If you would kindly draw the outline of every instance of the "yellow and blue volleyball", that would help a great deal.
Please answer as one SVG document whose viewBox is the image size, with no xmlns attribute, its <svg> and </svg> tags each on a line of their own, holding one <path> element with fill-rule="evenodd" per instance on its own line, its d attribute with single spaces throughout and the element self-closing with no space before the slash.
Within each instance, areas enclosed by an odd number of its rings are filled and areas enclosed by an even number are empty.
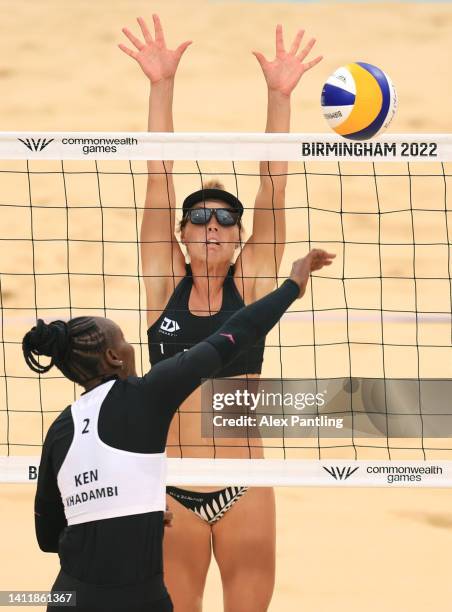
<svg viewBox="0 0 452 612">
<path fill-rule="evenodd" d="M 339 68 L 329 77 L 322 90 L 321 103 L 324 117 L 333 130 L 344 137 L 355 140 L 364 140 L 372 138 L 386 129 L 391 122 L 395 114 L 397 106 L 397 96 L 395 88 L 388 75 L 376 66 L 363 62 L 355 62 Z"/>
</svg>

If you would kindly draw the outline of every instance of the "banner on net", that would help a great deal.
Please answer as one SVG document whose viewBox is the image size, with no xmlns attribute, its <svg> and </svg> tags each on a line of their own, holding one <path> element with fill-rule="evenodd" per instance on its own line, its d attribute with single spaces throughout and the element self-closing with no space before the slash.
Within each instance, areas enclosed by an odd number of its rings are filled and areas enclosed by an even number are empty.
<svg viewBox="0 0 452 612">
<path fill-rule="evenodd" d="M 282 161 L 343 161 L 374 162 L 383 161 L 414 162 L 446 162 L 452 160 L 452 134 L 385 134 L 369 141 L 351 141 L 334 134 L 312 133 L 302 134 L 268 133 L 198 133 L 98 132 L 0 132 L 0 159 L 7 160 L 21 159 L 26 160 L 187 160 Z"/>
</svg>

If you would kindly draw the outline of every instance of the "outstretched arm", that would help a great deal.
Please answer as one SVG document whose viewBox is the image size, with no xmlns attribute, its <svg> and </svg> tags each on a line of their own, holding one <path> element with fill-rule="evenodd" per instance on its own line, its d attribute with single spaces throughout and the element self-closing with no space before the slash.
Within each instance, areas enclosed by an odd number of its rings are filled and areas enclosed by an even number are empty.
<svg viewBox="0 0 452 612">
<path fill-rule="evenodd" d="M 141 229 L 141 248 L 142 268 L 146 289 L 149 326 L 158 318 L 166 302 L 170 292 L 174 289 L 175 277 L 185 275 L 184 256 L 175 237 L 175 193 L 172 173 L 173 161 L 161 161 L 153 160 L 148 162 L 148 177 L 145 207 Z M 191 42 L 187 41 L 179 45 L 175 51 L 167 48 L 163 30 L 159 17 L 153 14 L 155 35 L 152 36 L 143 18 L 137 18 L 144 40 L 138 39 L 128 28 L 123 28 L 124 33 L 136 50 L 131 49 L 122 44 L 118 45 L 122 51 L 137 61 L 150 82 L 148 128 L 149 132 L 170 132 L 174 130 L 172 108 L 175 76 L 181 57 Z"/>
<path fill-rule="evenodd" d="M 258 274 L 265 278 L 256 279 L 253 299 L 258 298 L 272 289 L 283 256 L 285 239 L 285 193 L 287 181 L 288 163 L 283 161 L 265 161 L 260 163 L 260 186 L 255 202 L 252 235 L 244 247 L 236 267 L 237 275 L 241 275 L 242 263 L 244 276 L 254 277 Z M 282 28 L 279 24 L 276 29 L 276 54 L 274 60 L 269 61 L 258 51 L 253 52 L 261 67 L 267 84 L 267 114 L 266 133 L 290 132 L 291 94 L 304 73 L 321 61 L 321 55 L 305 63 L 305 59 L 315 44 L 315 39 L 311 39 L 299 53 L 299 48 L 304 35 L 304 29 L 298 32 L 289 51 L 285 50 Z M 256 271 L 253 275 L 253 265 Z"/>
</svg>

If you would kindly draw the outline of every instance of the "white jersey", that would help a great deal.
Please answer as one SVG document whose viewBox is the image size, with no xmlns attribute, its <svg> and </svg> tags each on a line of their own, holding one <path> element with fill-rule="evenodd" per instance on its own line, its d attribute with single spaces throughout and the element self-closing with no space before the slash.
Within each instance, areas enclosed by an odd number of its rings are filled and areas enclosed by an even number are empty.
<svg viewBox="0 0 452 612">
<path fill-rule="evenodd" d="M 74 438 L 58 473 L 57 479 L 68 524 L 73 525 L 103 519 L 165 510 L 166 460 L 166 453 L 145 454 L 126 451 L 114 448 L 101 441 L 98 434 L 98 418 L 103 401 L 114 384 L 114 380 L 98 386 L 83 395 L 71 405 L 71 411 L 74 428 Z"/>
</svg>

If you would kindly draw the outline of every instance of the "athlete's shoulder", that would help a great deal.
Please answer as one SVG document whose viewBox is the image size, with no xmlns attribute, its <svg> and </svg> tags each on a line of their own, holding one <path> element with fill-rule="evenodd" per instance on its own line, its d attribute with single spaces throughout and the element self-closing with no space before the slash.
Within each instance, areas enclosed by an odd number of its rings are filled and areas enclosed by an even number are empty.
<svg viewBox="0 0 452 612">
<path fill-rule="evenodd" d="M 73 433 L 73 423 L 71 413 L 71 406 L 69 405 L 60 413 L 50 426 L 47 433 L 47 440 L 60 438 L 63 436 Z"/>
<path fill-rule="evenodd" d="M 146 384 L 146 374 L 144 377 L 136 376 L 129 376 L 124 379 L 117 379 L 106 398 L 105 403 L 116 409 L 130 408 L 140 401 L 141 394 Z"/>
<path fill-rule="evenodd" d="M 154 375 L 156 374 L 151 374 L 152 370 L 151 368 L 145 375 L 141 377 L 135 376 L 129 376 L 124 382 L 125 391 L 132 399 L 135 395 L 139 397 L 142 393 L 148 393 L 149 387 L 153 388 L 155 385 L 155 378 L 159 378 Z"/>
<path fill-rule="evenodd" d="M 57 426 L 65 422 L 69 419 L 71 419 L 71 405 L 69 405 L 64 409 L 63 409 L 53 422 L 51 426 Z"/>
<path fill-rule="evenodd" d="M 143 377 L 137 376 L 129 376 L 125 379 L 117 382 L 117 389 L 119 390 L 121 389 L 125 391 L 132 390 L 136 388 L 140 387 L 143 382 Z"/>
</svg>

